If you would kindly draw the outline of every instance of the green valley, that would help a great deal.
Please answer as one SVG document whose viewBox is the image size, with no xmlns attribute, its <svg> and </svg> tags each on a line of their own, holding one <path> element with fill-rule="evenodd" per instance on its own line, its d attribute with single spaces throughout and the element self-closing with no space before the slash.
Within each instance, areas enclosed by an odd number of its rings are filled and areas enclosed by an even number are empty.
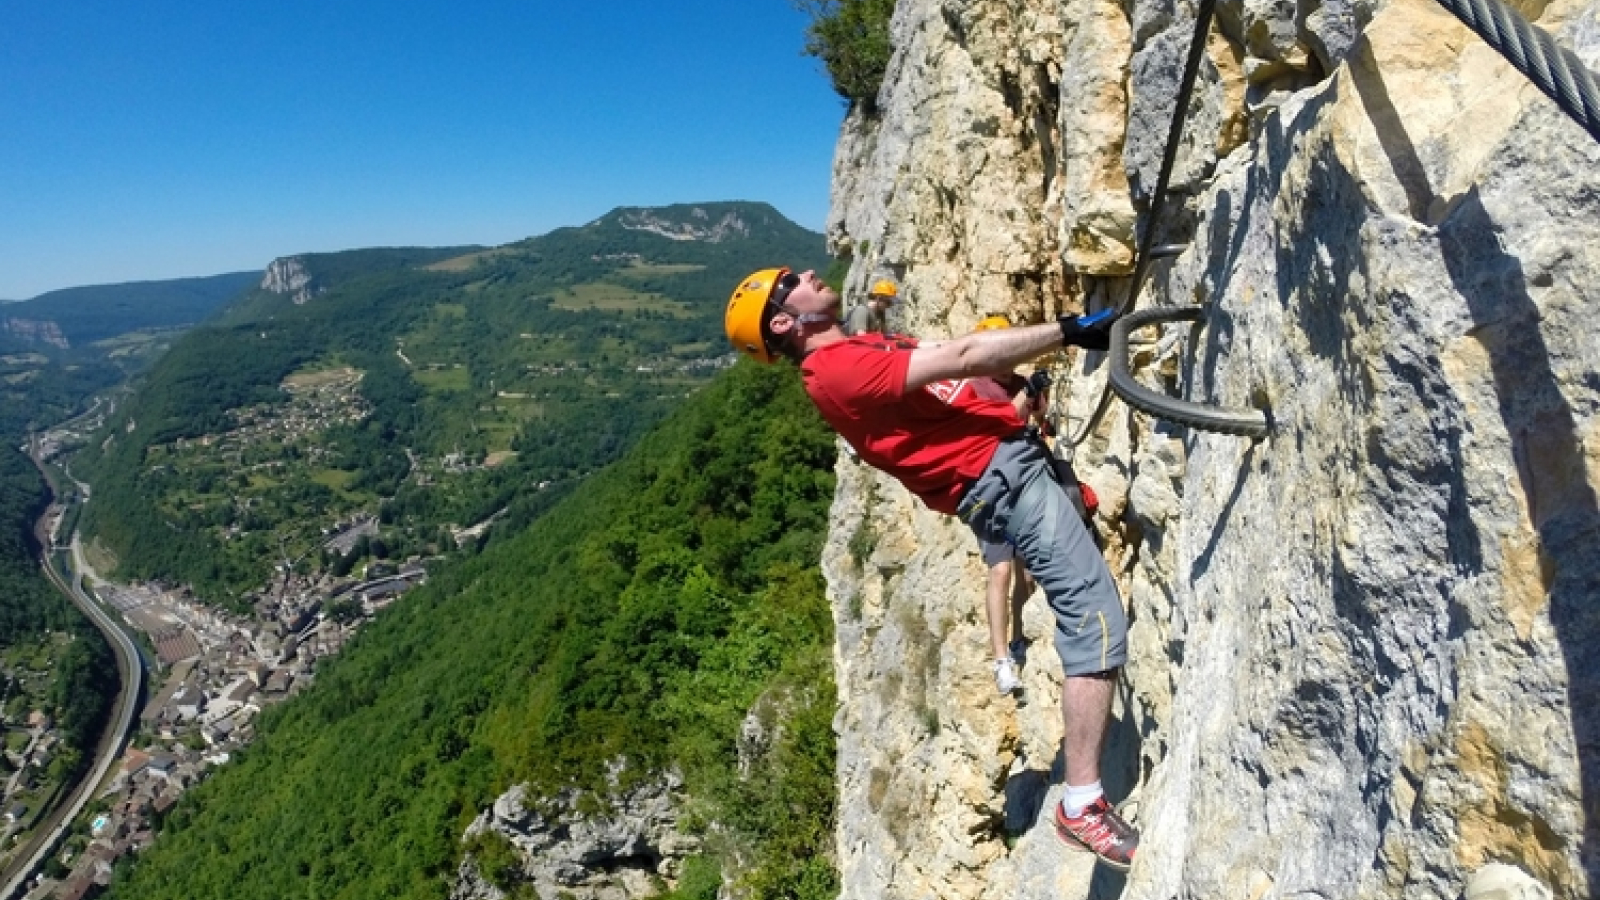
<svg viewBox="0 0 1600 900">
<path fill-rule="evenodd" d="M 547 875 L 524 864 L 504 832 L 479 827 L 510 791 L 564 824 L 625 818 L 636 793 L 660 791 L 673 838 L 627 857 L 595 863 L 593 878 L 641 878 L 663 897 L 710 900 L 728 883 L 753 899 L 834 894 L 831 618 L 816 560 L 825 531 L 836 445 L 787 369 L 734 363 L 721 329 L 728 290 L 758 264 L 827 267 L 822 240 L 763 204 L 733 202 L 617 210 L 593 222 L 500 247 L 384 248 L 282 258 L 198 327 L 111 335 L 67 378 L 60 346 L 16 357 L 56 367 L 32 381 L 33 429 L 66 418 L 75 403 L 131 374 L 128 384 L 100 393 L 87 427 L 53 429 L 54 477 L 84 481 L 91 501 L 71 506 L 104 601 L 147 638 L 152 691 L 119 769 L 126 774 L 71 828 L 47 869 L 63 891 L 82 890 L 115 859 L 112 897 L 443 897 L 472 879 L 511 897 L 558 896 Z M 36 639 L 5 658 L 10 669 L 33 679 L 42 665 L 82 669 L 65 639 L 34 613 Z M 13 496 L 19 524 L 38 508 L 38 492 Z M 406 582 L 403 599 L 366 593 L 386 579 Z M 59 385 L 60 403 L 42 403 L 44 385 Z"/>
<path fill-rule="evenodd" d="M 184 336 L 156 365 L 99 443 L 80 458 L 98 492 L 85 521 L 98 561 L 121 577 L 190 584 L 205 598 L 243 611 L 276 572 L 309 581 L 348 571 L 363 560 L 427 558 L 516 531 L 621 452 L 728 362 L 719 324 L 728 289 L 758 260 L 781 259 L 805 266 L 826 266 L 820 235 L 799 228 L 762 203 L 712 203 L 652 209 L 619 209 L 587 225 L 496 248 L 387 249 L 301 256 L 276 262 L 259 288 L 217 320 Z M 328 535 L 361 515 L 378 520 L 382 532 L 363 545 L 361 558 L 328 548 Z"/>
</svg>

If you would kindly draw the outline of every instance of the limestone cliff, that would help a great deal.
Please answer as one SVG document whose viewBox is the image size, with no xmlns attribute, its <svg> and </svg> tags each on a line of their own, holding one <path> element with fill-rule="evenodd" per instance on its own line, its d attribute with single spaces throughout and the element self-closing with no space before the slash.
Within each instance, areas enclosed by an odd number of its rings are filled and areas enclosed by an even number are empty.
<svg viewBox="0 0 1600 900">
<path fill-rule="evenodd" d="M 1260 442 L 1196 432 L 1131 413 L 1119 402 L 1078 451 L 1077 468 L 1103 498 L 1097 525 L 1131 611 L 1133 654 L 1118 701 L 1106 785 L 1145 834 L 1133 872 L 1115 877 L 1058 844 L 1040 810 L 1059 791 L 1059 676 L 1042 603 L 1028 607 L 1027 703 L 997 697 L 988 670 L 977 547 L 959 524 L 924 511 L 897 485 L 843 456 L 825 566 L 836 613 L 840 751 L 839 860 L 846 898 L 1236 898 L 1455 897 L 1493 895 L 1483 878 L 1530 877 L 1556 898 L 1589 898 L 1600 884 L 1600 147 L 1461 24 L 1424 0 L 1229 0 L 1221 6 L 1193 102 L 1162 237 L 1188 248 L 1157 268 L 1138 304 L 1205 305 L 1202 326 L 1147 335 L 1135 358 L 1149 386 L 1200 401 L 1270 409 L 1275 430 Z M 837 148 L 829 238 L 836 252 L 854 255 L 847 295 L 889 270 L 904 286 L 892 325 L 926 337 L 962 334 L 991 312 L 1031 321 L 1120 299 L 1146 217 L 1194 16 L 1192 5 L 1154 0 L 899 0 L 892 28 L 894 55 L 874 114 L 851 113 Z M 1600 2 L 1518 3 L 1593 68 L 1600 66 Z M 1082 429 L 1106 379 L 1098 353 L 1052 360 L 1062 430 Z"/>
<path fill-rule="evenodd" d="M 710 243 L 719 243 L 732 238 L 747 237 L 750 233 L 750 226 L 737 211 L 729 211 L 715 218 L 704 208 L 692 207 L 684 218 L 661 215 L 661 210 L 648 208 L 626 208 L 616 211 L 617 222 L 625 229 L 650 232 L 676 241 L 702 241 Z"/>
<path fill-rule="evenodd" d="M 515 785 L 503 794 L 467 828 L 464 838 L 470 849 L 475 838 L 488 834 L 511 848 L 503 870 L 487 876 L 479 858 L 468 849 L 450 893 L 451 900 L 504 900 L 508 896 L 564 897 L 573 900 L 633 900 L 655 896 L 677 875 L 682 859 L 699 849 L 699 842 L 678 832 L 680 778 L 674 773 L 664 773 L 660 779 L 625 790 L 615 790 L 606 799 L 604 812 L 582 811 L 578 793 L 571 790 L 556 798 L 530 797 L 525 785 Z M 621 765 L 612 770 L 613 777 L 621 772 Z"/>
<path fill-rule="evenodd" d="M 35 320 L 12 317 L 0 317 L 0 334 L 7 334 L 29 343 L 43 343 L 62 349 L 68 349 L 69 343 L 56 322 L 48 320 Z"/>
<path fill-rule="evenodd" d="M 258 289 L 274 293 L 290 295 L 293 302 L 297 305 L 302 305 L 321 293 L 323 289 L 306 269 L 303 260 L 297 257 L 282 257 L 268 264 Z"/>
</svg>

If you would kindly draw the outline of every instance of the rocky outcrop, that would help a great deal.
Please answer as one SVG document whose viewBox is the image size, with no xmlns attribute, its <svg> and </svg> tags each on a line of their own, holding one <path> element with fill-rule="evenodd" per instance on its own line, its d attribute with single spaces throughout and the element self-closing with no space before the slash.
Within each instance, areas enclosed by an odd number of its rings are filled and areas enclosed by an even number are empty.
<svg viewBox="0 0 1600 900">
<path fill-rule="evenodd" d="M 297 257 L 285 257 L 277 259 L 270 263 L 264 273 L 260 286 L 261 290 L 290 296 L 295 305 L 302 305 L 323 292 L 323 288 L 315 282 L 312 275 L 306 270 L 303 260 Z"/>
<path fill-rule="evenodd" d="M 841 880 L 844 898 L 1363 897 L 1588 896 L 1600 889 L 1600 345 L 1600 148 L 1472 33 L 1424 0 L 1284 4 L 1235 0 L 1220 7 L 1175 170 L 1174 212 L 1157 233 L 1188 248 L 1157 268 L 1139 304 L 1204 305 L 1202 325 L 1143 338 L 1135 359 L 1148 386 L 1201 401 L 1270 409 L 1274 433 L 1260 442 L 1196 432 L 1115 407 L 1078 451 L 1076 467 L 1102 498 L 1097 526 L 1131 612 L 1133 656 L 1120 689 L 1104 782 L 1145 834 L 1138 861 L 1124 880 L 1059 845 L 1041 811 L 1059 792 L 1059 678 L 1043 604 L 1029 604 L 1025 703 L 997 697 L 986 666 L 981 567 L 971 536 L 843 453 L 825 563 L 837 628 Z M 857 296 L 880 270 L 897 272 L 904 291 L 893 325 L 930 338 L 964 333 L 991 312 L 1028 322 L 1121 299 L 1149 204 L 1193 19 L 1186 4 L 1092 0 L 899 0 L 893 25 L 894 57 L 874 114 L 851 113 L 836 156 L 829 238 L 837 252 L 857 255 L 845 290 Z M 1048 362 L 1058 379 L 1055 414 L 1067 434 L 1083 428 L 1106 380 L 1102 358 L 1072 353 Z M 1600 64 L 1600 3 L 1518 4 L 1593 67 Z"/>
<path fill-rule="evenodd" d="M 62 349 L 67 349 L 70 345 L 57 323 L 49 320 L 34 320 L 11 317 L 0 318 L 0 332 L 27 341 L 46 344 Z"/>
<path fill-rule="evenodd" d="M 750 236 L 750 225 L 736 212 L 727 212 L 715 217 L 705 208 L 693 207 L 687 211 L 687 219 L 665 216 L 660 209 L 640 208 L 626 208 L 618 210 L 616 214 L 618 224 L 624 229 L 649 232 L 675 241 L 697 241 L 711 243 L 719 243 L 730 239 Z"/>
<path fill-rule="evenodd" d="M 512 847 L 519 862 L 513 871 L 501 873 L 498 886 L 482 872 L 478 860 L 469 853 L 461 865 L 451 900 L 504 900 L 507 886 L 530 886 L 539 897 L 569 897 L 575 900 L 631 900 L 655 896 L 675 879 L 680 861 L 698 849 L 698 841 L 677 832 L 681 780 L 669 773 L 658 780 L 613 793 L 603 812 L 585 811 L 578 795 L 570 792 L 555 798 L 530 798 L 524 785 L 513 786 L 467 828 L 466 841 L 487 832 L 498 836 Z"/>
</svg>

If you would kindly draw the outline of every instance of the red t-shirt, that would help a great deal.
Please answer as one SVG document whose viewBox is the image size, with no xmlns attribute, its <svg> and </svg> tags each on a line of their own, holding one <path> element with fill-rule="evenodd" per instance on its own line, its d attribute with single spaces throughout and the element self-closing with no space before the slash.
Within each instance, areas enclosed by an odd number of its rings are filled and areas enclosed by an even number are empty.
<svg viewBox="0 0 1600 900">
<path fill-rule="evenodd" d="M 910 355 L 918 342 L 909 337 L 868 333 L 831 344 L 810 353 L 800 365 L 806 391 L 827 422 L 856 449 L 863 461 L 895 477 L 934 511 L 953 515 L 964 489 L 983 472 L 1000 440 L 1017 433 L 1023 425 L 1010 400 L 984 396 L 973 388 L 974 379 L 943 381 L 904 394 Z"/>
</svg>

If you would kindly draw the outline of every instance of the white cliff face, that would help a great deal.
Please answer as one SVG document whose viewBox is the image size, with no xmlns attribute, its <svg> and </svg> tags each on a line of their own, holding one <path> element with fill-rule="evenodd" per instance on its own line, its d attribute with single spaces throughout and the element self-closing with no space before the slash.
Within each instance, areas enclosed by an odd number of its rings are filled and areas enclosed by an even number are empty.
<svg viewBox="0 0 1600 900">
<path fill-rule="evenodd" d="M 56 322 L 48 320 L 33 320 L 11 317 L 0 317 L 0 334 L 8 334 L 23 340 L 47 344 L 62 349 L 67 349 L 70 345 Z"/>
<path fill-rule="evenodd" d="M 840 862 L 845 898 L 1455 897 L 1513 869 L 1555 898 L 1586 898 L 1600 883 L 1600 359 L 1600 147 L 1462 25 L 1423 0 L 1387 3 L 1225 3 L 1209 43 L 1161 236 L 1189 246 L 1155 271 L 1139 305 L 1207 305 L 1203 327 L 1150 335 L 1133 356 L 1147 385 L 1199 401 L 1270 408 L 1275 431 L 1261 442 L 1192 431 L 1114 406 L 1075 460 L 1103 501 L 1098 526 L 1130 609 L 1132 657 L 1119 698 L 1103 781 L 1145 833 L 1133 872 L 1115 877 L 1058 844 L 1041 810 L 1059 794 L 1059 674 L 1043 603 L 1030 603 L 1026 704 L 998 697 L 989 676 L 977 545 L 961 525 L 923 510 L 899 486 L 843 456 L 825 564 L 838 625 Z M 1123 296 L 1138 218 L 1147 212 L 1194 14 L 1183 4 L 899 0 L 893 58 L 875 119 L 852 115 L 838 145 L 830 241 L 857 256 L 846 290 L 857 295 L 877 271 L 898 272 L 905 290 L 890 323 L 927 338 L 961 334 L 990 312 L 1033 321 Z M 1521 4 L 1592 67 L 1600 67 L 1600 3 Z M 1075 354 L 1053 361 L 1062 429 L 1075 434 L 1099 398 L 1105 366 Z"/>
<path fill-rule="evenodd" d="M 289 295 L 296 305 L 302 305 L 323 291 L 314 281 L 313 277 L 306 271 L 303 261 L 296 257 L 285 257 L 274 260 L 265 271 L 259 289 L 273 293 Z"/>
<path fill-rule="evenodd" d="M 704 208 L 695 207 L 689 211 L 687 220 L 662 216 L 659 211 L 647 208 L 626 209 L 619 212 L 619 224 L 625 229 L 650 232 L 672 240 L 717 243 L 749 235 L 750 225 L 738 213 L 729 212 L 715 218 Z"/>
<path fill-rule="evenodd" d="M 614 792 L 604 813 L 584 812 L 575 792 L 553 799 L 528 797 L 525 785 L 513 786 L 467 828 L 465 840 L 489 831 L 514 851 L 518 862 L 513 871 L 500 873 L 500 887 L 480 872 L 478 862 L 470 853 L 462 864 L 451 893 L 452 900 L 502 900 L 509 886 L 518 897 L 529 888 L 539 897 L 569 897 L 578 900 L 633 900 L 658 895 L 662 886 L 676 877 L 681 860 L 700 849 L 698 840 L 678 833 L 681 780 L 672 773 L 629 790 Z"/>
</svg>

